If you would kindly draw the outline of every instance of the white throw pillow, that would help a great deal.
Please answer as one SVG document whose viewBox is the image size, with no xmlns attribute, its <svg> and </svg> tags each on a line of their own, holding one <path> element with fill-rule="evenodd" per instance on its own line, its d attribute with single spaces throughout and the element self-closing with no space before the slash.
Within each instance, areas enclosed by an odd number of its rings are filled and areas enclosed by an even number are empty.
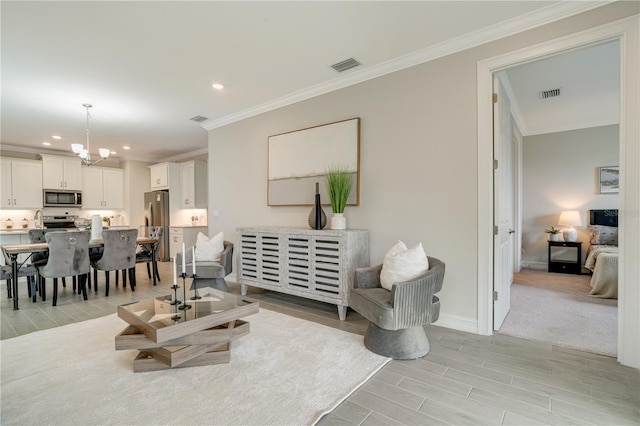
<svg viewBox="0 0 640 426">
<path fill-rule="evenodd" d="M 211 238 L 210 239 L 203 233 L 199 232 L 197 236 L 195 248 L 195 261 L 212 261 L 217 262 L 221 260 L 221 255 L 224 249 L 224 241 L 223 232 L 220 232 Z"/>
<path fill-rule="evenodd" d="M 417 277 L 425 272 L 429 269 L 428 259 L 421 243 L 414 247 L 409 249 L 402 241 L 398 241 L 386 254 L 383 263 L 380 279 L 382 287 L 388 290 L 392 289 L 393 284 L 405 282 Z"/>
</svg>

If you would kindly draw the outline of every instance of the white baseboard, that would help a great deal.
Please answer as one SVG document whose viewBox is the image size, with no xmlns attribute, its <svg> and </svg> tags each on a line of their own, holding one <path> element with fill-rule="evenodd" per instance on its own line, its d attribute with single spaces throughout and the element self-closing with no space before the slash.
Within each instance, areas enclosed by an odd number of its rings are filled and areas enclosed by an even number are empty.
<svg viewBox="0 0 640 426">
<path fill-rule="evenodd" d="M 446 314 L 440 314 L 438 321 L 433 324 L 434 325 L 452 329 L 469 333 L 478 334 L 478 324 L 477 320 L 469 318 Z"/>
<path fill-rule="evenodd" d="M 528 269 L 539 270 L 547 270 L 548 266 L 547 262 L 527 261 L 522 261 L 522 268 Z"/>
</svg>

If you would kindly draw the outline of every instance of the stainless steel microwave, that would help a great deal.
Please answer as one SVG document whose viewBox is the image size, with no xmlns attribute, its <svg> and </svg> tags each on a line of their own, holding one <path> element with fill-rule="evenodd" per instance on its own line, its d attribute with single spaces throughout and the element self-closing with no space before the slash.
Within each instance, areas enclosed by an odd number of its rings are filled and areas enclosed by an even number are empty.
<svg viewBox="0 0 640 426">
<path fill-rule="evenodd" d="M 57 190 L 43 190 L 43 203 L 44 207 L 82 207 L 82 195 L 81 191 Z"/>
</svg>

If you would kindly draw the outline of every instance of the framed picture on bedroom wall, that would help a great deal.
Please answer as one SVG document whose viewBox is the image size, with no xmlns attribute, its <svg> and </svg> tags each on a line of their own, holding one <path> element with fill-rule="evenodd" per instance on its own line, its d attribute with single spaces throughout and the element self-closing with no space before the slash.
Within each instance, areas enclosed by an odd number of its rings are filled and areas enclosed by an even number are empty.
<svg viewBox="0 0 640 426">
<path fill-rule="evenodd" d="M 619 192 L 619 166 L 608 166 L 604 167 L 599 167 L 599 194 L 613 194 Z"/>
<path fill-rule="evenodd" d="M 359 205 L 359 191 L 360 117 L 293 131 L 268 137 L 268 160 L 267 205 L 275 206 L 314 205 L 316 182 L 319 183 L 319 190 L 322 204 L 329 204 L 325 174 L 329 168 L 339 167 L 350 172 L 352 185 L 347 205 Z"/>
</svg>

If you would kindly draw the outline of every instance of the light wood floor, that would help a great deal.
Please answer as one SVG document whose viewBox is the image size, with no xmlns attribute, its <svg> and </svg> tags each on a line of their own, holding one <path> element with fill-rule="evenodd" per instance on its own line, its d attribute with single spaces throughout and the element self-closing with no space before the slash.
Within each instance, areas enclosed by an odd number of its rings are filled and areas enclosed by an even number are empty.
<svg viewBox="0 0 640 426">
<path fill-rule="evenodd" d="M 501 335 L 487 337 L 431 326 L 427 330 L 432 348 L 430 353 L 422 359 L 410 361 L 391 361 L 333 411 L 320 420 L 320 425 L 416 425 L 449 424 L 506 425 L 555 424 L 639 425 L 640 373 L 636 370 L 618 365 L 615 359 Z M 171 263 L 160 263 L 160 273 L 165 279 L 156 287 L 151 286 L 143 265 L 138 265 L 136 293 L 111 285 L 110 297 L 104 297 L 104 280 L 101 274 L 99 294 L 90 293 L 88 302 L 72 293 L 70 286 L 60 291 L 57 308 L 51 306 L 50 290 L 46 302 L 33 303 L 27 298 L 25 285 L 21 285 L 20 311 L 13 311 L 4 287 L 0 305 L 2 339 L 115 313 L 117 304 L 168 293 Z M 258 289 L 250 289 L 249 296 L 260 301 L 261 307 L 362 335 L 367 326 L 367 321 L 353 311 L 348 311 L 347 321 L 340 322 L 334 306 Z M 230 292 L 239 293 L 239 285 L 229 282 Z"/>
</svg>

